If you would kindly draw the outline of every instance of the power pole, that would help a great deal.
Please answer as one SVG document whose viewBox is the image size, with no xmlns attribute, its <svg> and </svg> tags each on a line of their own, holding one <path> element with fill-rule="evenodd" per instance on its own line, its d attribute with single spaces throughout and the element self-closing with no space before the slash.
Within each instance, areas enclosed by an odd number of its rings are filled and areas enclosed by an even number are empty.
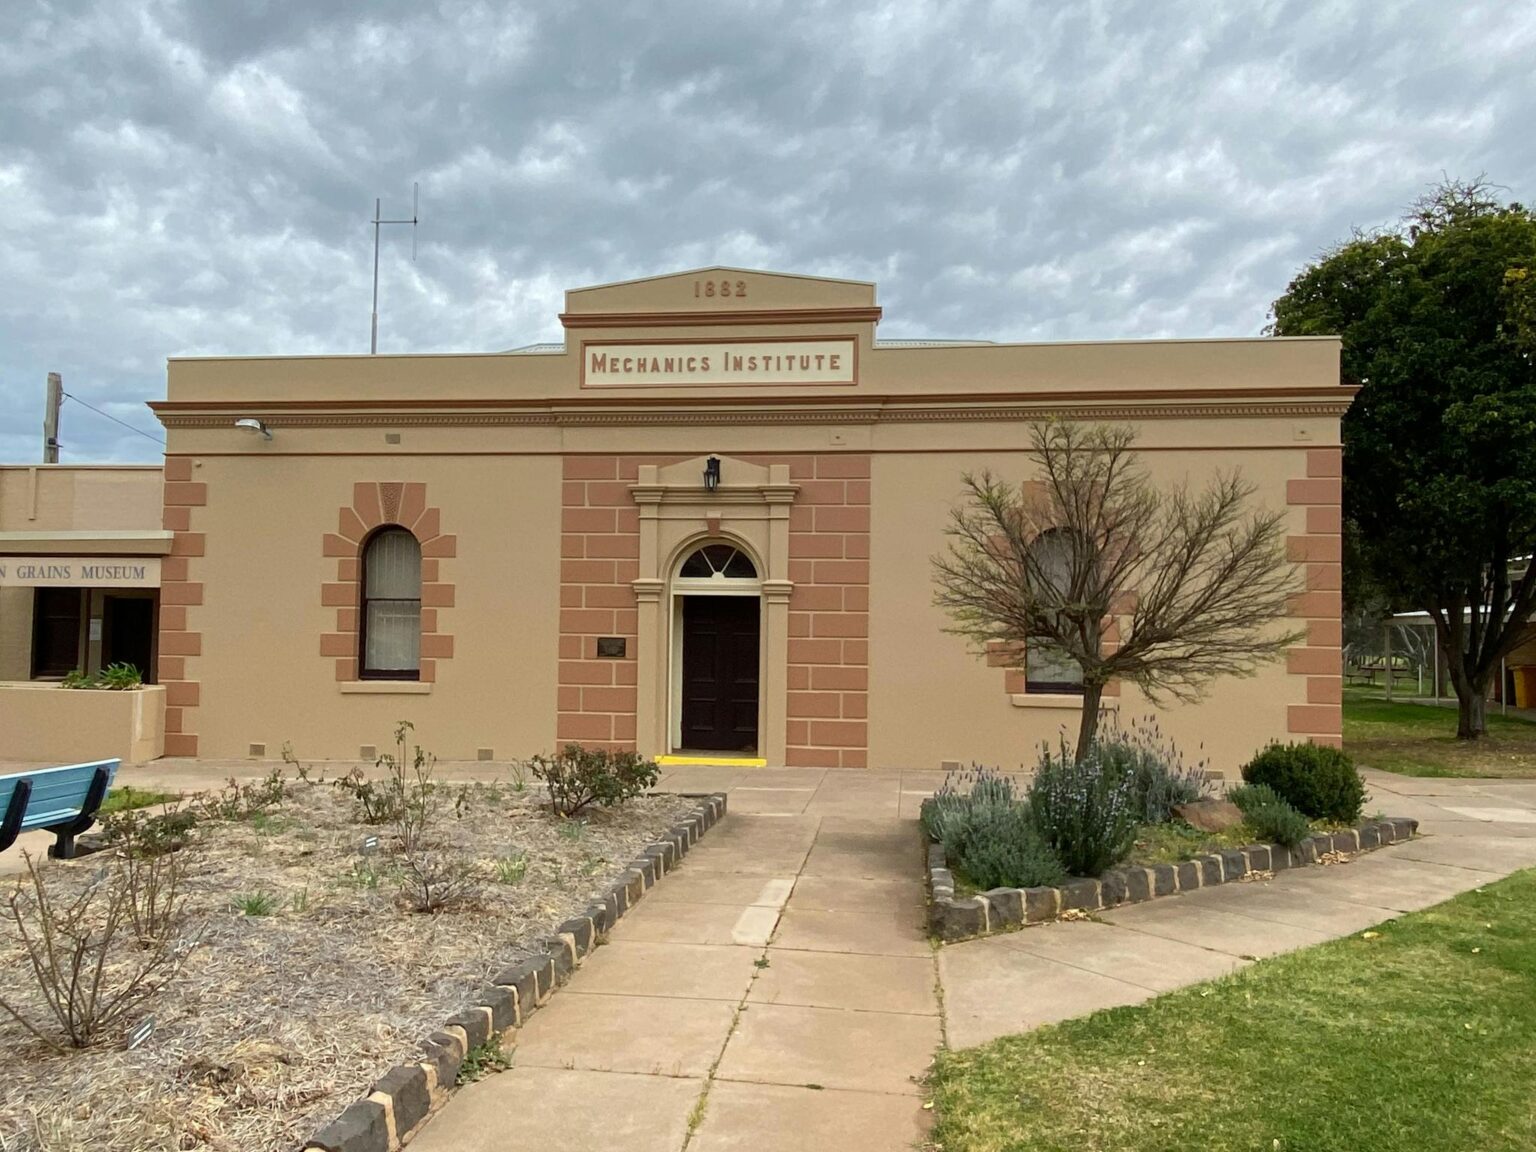
<svg viewBox="0 0 1536 1152">
<path fill-rule="evenodd" d="M 43 430 L 44 434 L 43 453 L 43 462 L 51 464 L 59 463 L 59 423 L 63 394 L 61 377 L 59 373 L 49 372 L 47 378 L 46 403 Z"/>
</svg>

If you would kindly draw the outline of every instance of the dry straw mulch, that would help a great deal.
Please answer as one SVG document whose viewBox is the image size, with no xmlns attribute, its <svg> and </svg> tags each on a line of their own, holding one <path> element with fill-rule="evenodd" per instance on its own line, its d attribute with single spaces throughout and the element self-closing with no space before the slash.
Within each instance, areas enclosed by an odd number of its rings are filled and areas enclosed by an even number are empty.
<svg viewBox="0 0 1536 1152">
<path fill-rule="evenodd" d="M 418 915 L 401 905 L 390 825 L 362 825 L 350 798 L 326 783 L 289 783 L 287 797 L 267 814 L 239 821 L 202 823 L 189 847 L 185 931 L 202 935 L 179 974 L 132 1019 L 154 1016 L 150 1039 L 130 1051 L 120 1039 L 83 1051 L 55 1051 L 9 1020 L 0 1023 L 0 1149 L 111 1152 L 147 1149 L 291 1149 L 362 1093 L 378 1075 L 417 1052 L 417 1044 L 504 966 L 538 950 L 535 943 L 606 890 L 640 850 L 690 809 L 692 802 L 676 796 L 647 796 L 615 809 L 595 809 L 573 824 L 550 814 L 537 790 L 504 785 L 465 785 L 461 815 L 450 800 L 434 826 L 434 837 L 474 864 L 479 894 L 460 910 Z M 7 1000 L 41 1006 L 12 924 L 0 921 L 0 971 Z M 50 892 L 66 898 L 82 890 L 109 862 L 103 854 L 44 868 Z M 237 896 L 270 893 L 277 907 L 268 915 L 248 915 L 233 904 Z M 379 847 L 364 854 L 368 835 L 379 836 Z"/>
</svg>

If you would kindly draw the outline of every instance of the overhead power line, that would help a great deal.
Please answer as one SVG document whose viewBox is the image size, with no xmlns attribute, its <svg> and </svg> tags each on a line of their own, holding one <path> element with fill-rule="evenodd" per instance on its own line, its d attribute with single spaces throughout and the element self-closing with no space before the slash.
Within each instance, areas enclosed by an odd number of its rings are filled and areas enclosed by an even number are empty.
<svg viewBox="0 0 1536 1152">
<path fill-rule="evenodd" d="M 64 390 L 63 396 L 80 404 L 91 411 L 123 427 L 128 430 L 155 442 L 163 447 L 166 443 L 163 438 L 149 433 L 98 408 L 86 401 Z"/>
</svg>

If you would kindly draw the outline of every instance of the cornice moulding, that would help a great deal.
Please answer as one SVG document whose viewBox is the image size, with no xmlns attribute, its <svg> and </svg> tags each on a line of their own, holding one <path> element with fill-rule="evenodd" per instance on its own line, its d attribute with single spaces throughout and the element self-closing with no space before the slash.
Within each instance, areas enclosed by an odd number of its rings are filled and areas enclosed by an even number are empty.
<svg viewBox="0 0 1536 1152">
<path fill-rule="evenodd" d="M 241 408 L 257 415 L 270 428 L 471 427 L 527 426 L 531 427 L 701 425 L 771 425 L 1026 421 L 1047 417 L 1106 420 L 1217 419 L 1249 417 L 1342 416 L 1350 405 L 1346 398 L 1327 402 L 1307 399 L 1292 401 L 1142 403 L 1134 404 L 1065 404 L 1046 402 L 1024 404 L 903 407 L 837 407 L 783 408 L 641 410 L 618 408 L 595 411 L 366 411 L 346 410 L 298 414 L 264 410 L 259 404 Z M 225 414 L 186 412 L 159 412 L 160 423 L 168 429 L 205 429 L 231 427 L 233 418 Z"/>
</svg>

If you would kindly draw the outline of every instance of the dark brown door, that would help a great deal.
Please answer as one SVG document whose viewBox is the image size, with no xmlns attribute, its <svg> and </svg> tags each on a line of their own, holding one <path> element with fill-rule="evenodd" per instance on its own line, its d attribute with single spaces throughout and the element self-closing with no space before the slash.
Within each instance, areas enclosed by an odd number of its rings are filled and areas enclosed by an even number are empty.
<svg viewBox="0 0 1536 1152">
<path fill-rule="evenodd" d="M 758 736 L 759 600 L 755 597 L 715 596 L 684 597 L 683 616 L 682 747 L 708 751 L 756 752 Z"/>
<path fill-rule="evenodd" d="M 77 588 L 44 588 L 34 589 L 32 677 L 61 676 L 83 667 L 81 655 L 81 623 L 84 590 Z"/>
<path fill-rule="evenodd" d="M 104 599 L 103 611 L 102 667 L 119 662 L 133 665 L 146 683 L 153 682 L 152 663 L 154 632 L 154 600 L 148 597 L 124 597 L 107 595 Z"/>
</svg>

